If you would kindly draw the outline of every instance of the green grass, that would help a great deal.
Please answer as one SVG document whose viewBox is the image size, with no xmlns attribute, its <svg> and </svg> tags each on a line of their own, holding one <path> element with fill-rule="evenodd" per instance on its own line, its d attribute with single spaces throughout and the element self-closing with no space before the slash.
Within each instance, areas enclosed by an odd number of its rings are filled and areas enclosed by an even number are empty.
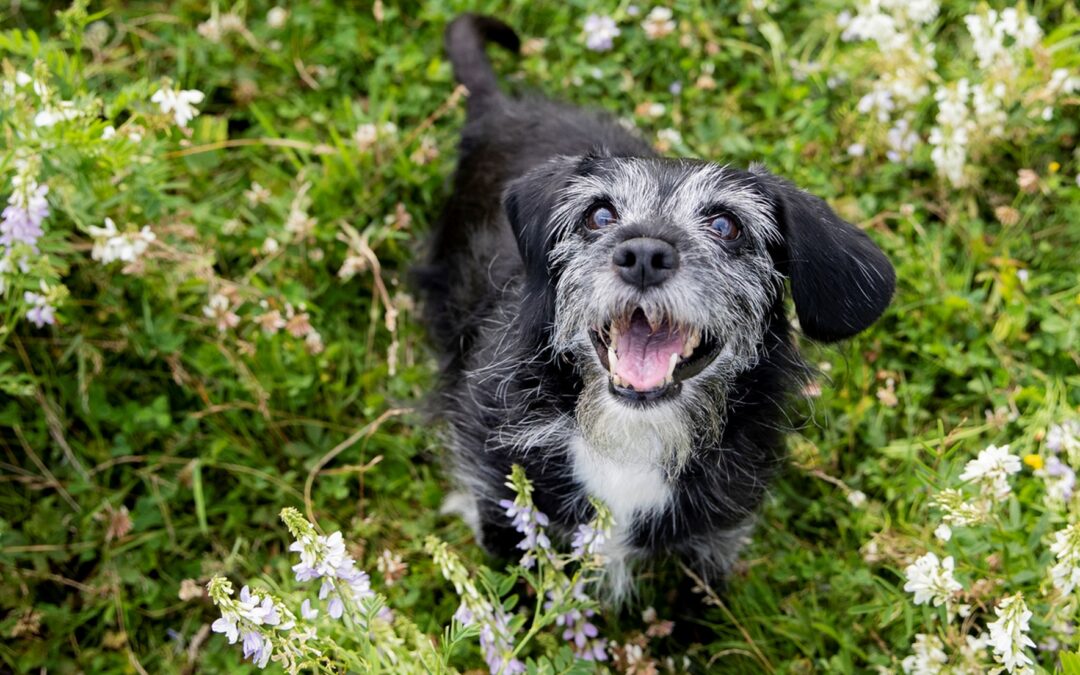
<svg viewBox="0 0 1080 675">
<path fill-rule="evenodd" d="M 35 30 L 64 97 L 81 86 L 110 98 L 121 90 L 152 91 L 161 76 L 207 93 L 189 140 L 174 135 L 145 174 L 123 174 L 106 190 L 63 144 L 45 153 L 58 178 L 53 209 L 79 246 L 55 249 L 71 296 L 55 328 L 39 330 L 22 320 L 0 345 L 3 369 L 25 386 L 0 398 L 0 669 L 18 672 L 181 672 L 238 670 L 241 654 L 217 635 L 187 648 L 216 612 L 206 599 L 179 600 L 181 581 L 212 576 L 278 579 L 288 576 L 287 534 L 276 518 L 282 506 L 310 507 L 323 528 L 364 544 L 356 559 L 374 575 L 376 555 L 388 547 L 410 563 L 409 575 L 385 591 L 393 606 L 432 634 L 452 615 L 457 602 L 422 550 L 423 536 L 434 532 L 472 560 L 483 560 L 464 524 L 437 514 L 445 489 L 439 435 L 415 409 L 433 382 L 433 365 L 407 293 L 407 267 L 445 197 L 463 110 L 441 49 L 441 29 L 460 10 L 489 11 L 546 44 L 528 57 L 492 56 L 507 81 L 632 118 L 646 134 L 673 127 L 683 136 L 672 152 L 741 165 L 759 161 L 818 195 L 868 231 L 897 265 L 898 296 L 882 320 L 860 337 L 835 347 L 803 346 L 811 363 L 826 364 L 821 395 L 793 406 L 792 461 L 763 511 L 757 535 L 717 606 L 692 610 L 669 603 L 679 571 L 664 567 L 644 583 L 642 606 L 654 604 L 660 617 L 697 625 L 695 641 L 667 638 L 649 644 L 654 657 L 689 655 L 698 672 L 854 672 L 897 664 L 937 611 L 912 605 L 902 592 L 904 567 L 933 540 L 928 497 L 991 442 L 1035 453 L 1041 432 L 1080 407 L 1080 197 L 1075 96 L 1050 125 L 1025 118 L 981 157 L 976 186 L 957 190 L 935 176 L 925 146 L 910 166 L 888 162 L 878 151 L 854 159 L 844 150 L 873 128 L 857 111 L 855 85 L 824 86 L 855 48 L 840 41 L 833 16 L 844 4 L 777 2 L 769 13 L 693 0 L 673 3 L 686 39 L 644 40 L 637 20 L 623 19 L 614 51 L 598 54 L 584 49 L 580 25 L 600 2 L 384 2 L 381 22 L 365 4 L 311 3 L 293 7 L 285 28 L 269 28 L 261 0 L 236 5 L 250 33 L 210 42 L 195 30 L 213 11 L 209 1 L 98 3 L 110 32 L 101 46 L 82 49 L 80 72 L 66 71 L 56 3 L 26 0 L 0 11 L 0 30 Z M 285 333 L 265 338 L 249 328 L 218 333 L 201 310 L 223 280 L 233 280 L 249 303 L 305 305 L 327 348 L 315 356 Z M 119 209 L 131 223 L 150 223 L 175 256 L 156 249 L 141 276 L 91 262 L 85 229 Z M 280 239 L 294 196 L 309 183 L 313 232 L 270 257 L 257 252 L 268 236 Z M 381 267 L 342 281 L 346 224 L 364 234 Z M 1031 5 L 1045 29 L 1077 34 L 1076 4 L 1051 0 Z M 957 53 L 965 7 L 943 9 L 939 63 Z M 603 621 L 606 636 L 621 643 L 644 629 L 638 607 Z M 358 124 L 393 122 L 399 131 L 363 152 L 350 139 Z M 324 463 L 333 448 L 390 409 L 404 409 Z M 8 32 L 0 56 L 27 71 L 35 50 L 13 45 Z M 959 535 L 962 546 L 987 555 L 1011 540 Z M 1036 502 L 1039 489 L 1026 468 L 1011 508 Z M 1019 192 L 1015 173 L 1024 167 L 1041 175 L 1041 191 Z M 9 134 L 0 144 L 5 199 L 10 161 L 19 139 Z M 271 190 L 269 203 L 252 205 L 243 195 L 254 180 Z M 822 61 L 825 71 L 800 81 L 791 62 Z M 1054 528 L 1046 515 L 1028 533 L 1031 551 Z M 131 531 L 110 537 L 110 523 L 124 507 L 130 512 Z M 1006 558 L 1003 576 L 1022 583 L 1031 569 Z M 1020 221 L 1004 226 L 993 214 L 999 205 L 1016 208 Z M 426 164 L 412 158 L 426 138 L 439 152 Z M 666 106 L 658 119 L 634 113 L 646 101 Z M 392 332 L 385 323 L 386 297 L 401 312 Z M 860 509 L 846 501 L 848 488 L 870 497 Z M 716 89 L 694 86 L 709 63 Z M 72 197 L 111 190 L 100 202 Z"/>
</svg>

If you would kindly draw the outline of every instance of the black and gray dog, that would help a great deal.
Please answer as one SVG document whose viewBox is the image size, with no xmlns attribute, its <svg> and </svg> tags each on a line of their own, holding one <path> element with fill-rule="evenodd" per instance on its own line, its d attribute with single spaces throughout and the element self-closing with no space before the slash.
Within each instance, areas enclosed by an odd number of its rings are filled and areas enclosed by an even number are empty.
<svg viewBox="0 0 1080 675">
<path fill-rule="evenodd" d="M 847 338 L 870 326 L 889 304 L 896 282 L 890 262 L 866 235 L 837 216 L 823 201 L 756 166 L 744 171 L 705 161 L 663 158 L 608 116 L 539 98 L 512 99 L 502 93 L 483 47 L 488 40 L 516 52 L 520 42 L 511 28 L 492 18 L 464 14 L 449 25 L 444 39 L 455 76 L 470 92 L 453 193 L 431 238 L 429 256 L 420 273 L 427 326 L 442 361 L 436 412 L 448 423 L 452 473 L 461 489 L 447 504 L 467 518 L 488 551 L 509 556 L 521 538 L 497 502 L 511 496 L 504 485 L 512 464 L 521 464 L 534 484 L 536 506 L 550 517 L 552 534 L 563 538 L 592 516 L 591 494 L 609 505 L 617 525 L 607 548 L 611 587 L 617 596 L 629 588 L 631 563 L 673 553 L 715 580 L 733 564 L 783 455 L 784 401 L 806 379 L 785 311 L 784 283 L 787 279 L 803 335 L 825 342 Z"/>
</svg>

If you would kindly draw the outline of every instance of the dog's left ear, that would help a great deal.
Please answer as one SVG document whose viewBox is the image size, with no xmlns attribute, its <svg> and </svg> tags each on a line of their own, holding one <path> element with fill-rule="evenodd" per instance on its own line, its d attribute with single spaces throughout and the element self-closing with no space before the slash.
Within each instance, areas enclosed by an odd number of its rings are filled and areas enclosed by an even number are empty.
<svg viewBox="0 0 1080 675">
<path fill-rule="evenodd" d="M 554 234 L 551 218 L 558 205 L 562 189 L 577 171 L 585 158 L 562 156 L 548 161 L 509 183 L 503 194 L 503 208 L 516 240 L 525 268 L 525 292 L 530 301 L 530 315 L 522 317 L 521 327 L 527 336 L 541 341 L 554 319 L 555 293 L 554 272 L 550 267 L 549 255 L 554 243 Z"/>
<path fill-rule="evenodd" d="M 895 288 L 895 272 L 888 258 L 866 234 L 842 219 L 821 199 L 798 189 L 792 183 L 759 170 L 754 171 L 774 203 L 776 221 L 783 237 L 783 244 L 772 252 L 778 270 L 789 278 L 794 305 L 804 334 L 813 339 L 828 342 L 850 337 L 869 327 L 889 305 Z"/>
</svg>

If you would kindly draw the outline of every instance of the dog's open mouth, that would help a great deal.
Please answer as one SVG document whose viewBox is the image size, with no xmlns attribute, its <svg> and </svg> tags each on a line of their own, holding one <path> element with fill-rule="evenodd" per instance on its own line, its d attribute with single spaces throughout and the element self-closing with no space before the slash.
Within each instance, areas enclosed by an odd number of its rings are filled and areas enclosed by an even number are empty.
<svg viewBox="0 0 1080 675">
<path fill-rule="evenodd" d="M 630 315 L 618 318 L 606 326 L 591 331 L 591 336 L 601 363 L 609 373 L 611 390 L 616 395 L 636 401 L 654 401 L 678 393 L 682 382 L 700 373 L 715 357 L 721 345 L 714 339 L 706 336 L 699 329 L 674 323 L 665 317 L 653 317 L 651 321 L 641 308 L 636 308 Z"/>
</svg>

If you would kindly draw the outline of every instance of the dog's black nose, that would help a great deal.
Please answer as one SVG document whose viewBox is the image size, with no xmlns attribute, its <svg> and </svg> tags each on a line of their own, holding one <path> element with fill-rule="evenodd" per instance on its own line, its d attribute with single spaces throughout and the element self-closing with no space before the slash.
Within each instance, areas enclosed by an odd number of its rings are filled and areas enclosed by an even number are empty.
<svg viewBox="0 0 1080 675">
<path fill-rule="evenodd" d="M 612 260 L 618 274 L 626 282 L 643 290 L 662 283 L 672 276 L 678 268 L 679 261 L 677 249 L 669 243 L 660 239 L 645 237 L 639 237 L 624 241 L 615 247 Z"/>
</svg>

